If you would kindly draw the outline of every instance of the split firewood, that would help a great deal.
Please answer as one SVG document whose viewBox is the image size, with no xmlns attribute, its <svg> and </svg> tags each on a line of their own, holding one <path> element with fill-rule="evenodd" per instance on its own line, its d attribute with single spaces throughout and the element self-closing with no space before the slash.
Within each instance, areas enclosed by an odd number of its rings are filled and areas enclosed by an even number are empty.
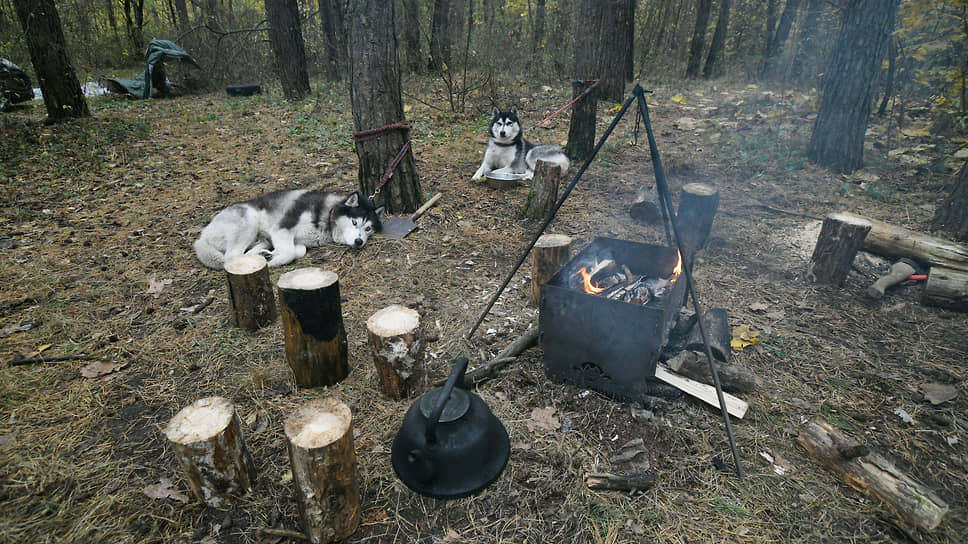
<svg viewBox="0 0 968 544">
<path fill-rule="evenodd" d="M 721 409 L 715 387 L 680 375 L 673 372 L 663 365 L 657 365 L 655 371 L 655 378 L 664 382 L 687 394 L 704 402 L 716 408 Z M 744 401 L 728 393 L 722 393 L 727 412 L 732 416 L 742 419 L 748 411 L 749 405 Z"/>
<path fill-rule="evenodd" d="M 588 489 L 605 490 L 628 491 L 645 490 L 649 489 L 654 485 L 658 479 L 657 475 L 649 473 L 616 474 L 610 473 L 588 473 L 585 478 Z"/>
<path fill-rule="evenodd" d="M 809 457 L 853 488 L 881 501 L 891 510 L 907 522 L 928 530 L 936 528 L 950 507 L 932 491 L 905 474 L 884 457 L 874 452 L 863 454 L 863 448 L 826 422 L 819 420 L 813 420 L 801 427 L 798 442 L 806 451 Z"/>
<path fill-rule="evenodd" d="M 724 364 L 715 362 L 722 389 L 734 393 L 748 393 L 754 391 L 762 386 L 762 380 L 747 367 L 738 363 Z M 679 353 L 667 362 L 668 366 L 677 373 L 707 384 L 713 384 L 713 380 L 709 369 L 707 356 L 703 353 L 686 350 Z"/>
<path fill-rule="evenodd" d="M 713 356 L 723 362 L 728 362 L 731 351 L 731 331 L 726 310 L 722 308 L 712 308 L 704 313 L 702 323 L 705 329 Z M 686 338 L 684 349 L 705 352 L 704 342 L 697 320 L 696 324 L 692 327 Z"/>
<path fill-rule="evenodd" d="M 597 276 L 614 273 L 617 268 L 616 262 L 612 259 L 606 259 L 596 262 L 593 266 L 589 267 L 588 273 L 592 281 L 596 281 Z"/>
</svg>

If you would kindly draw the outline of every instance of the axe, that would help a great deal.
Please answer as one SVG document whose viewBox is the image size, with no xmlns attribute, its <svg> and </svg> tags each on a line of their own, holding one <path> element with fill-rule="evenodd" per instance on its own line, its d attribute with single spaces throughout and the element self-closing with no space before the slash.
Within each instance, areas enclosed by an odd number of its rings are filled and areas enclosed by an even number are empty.
<svg viewBox="0 0 968 544">
<path fill-rule="evenodd" d="M 867 294 L 872 298 L 881 298 L 885 293 L 886 289 L 908 279 L 912 275 L 924 273 L 920 265 L 911 259 L 901 258 L 891 266 L 889 272 L 875 281 L 867 290 Z"/>
</svg>

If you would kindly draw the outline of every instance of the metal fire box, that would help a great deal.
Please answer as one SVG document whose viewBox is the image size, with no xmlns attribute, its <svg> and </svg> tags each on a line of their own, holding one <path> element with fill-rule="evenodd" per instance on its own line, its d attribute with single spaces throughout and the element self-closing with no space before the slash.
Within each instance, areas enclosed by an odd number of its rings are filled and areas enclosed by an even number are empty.
<svg viewBox="0 0 968 544">
<path fill-rule="evenodd" d="M 575 278 L 580 268 L 601 259 L 614 259 L 618 265 L 625 264 L 633 274 L 642 274 L 656 278 L 670 278 L 678 262 L 678 251 L 674 248 L 608 238 L 598 237 L 560 269 L 541 289 L 539 312 L 539 341 L 543 348 L 545 372 L 550 378 L 594 390 L 620 400 L 639 401 L 648 391 L 647 379 L 654 376 L 657 360 L 676 321 L 686 293 L 686 277 L 679 277 L 663 295 L 644 304 L 627 303 L 587 293 L 581 287 L 575 288 Z"/>
</svg>

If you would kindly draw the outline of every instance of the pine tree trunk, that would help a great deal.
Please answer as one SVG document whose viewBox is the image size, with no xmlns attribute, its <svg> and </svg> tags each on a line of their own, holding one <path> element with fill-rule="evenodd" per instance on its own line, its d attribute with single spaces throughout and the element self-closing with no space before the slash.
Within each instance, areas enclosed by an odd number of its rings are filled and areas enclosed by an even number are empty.
<svg viewBox="0 0 968 544">
<path fill-rule="evenodd" d="M 306 57 L 297 2 L 296 0 L 266 0 L 265 4 L 269 27 L 270 42 L 275 55 L 276 63 L 285 97 L 289 100 L 302 100 L 311 90 L 308 77 Z"/>
<path fill-rule="evenodd" d="M 450 13 L 454 8 L 452 0 L 434 0 L 430 36 L 430 68 L 436 72 L 442 72 L 445 66 L 450 64 L 450 58 L 453 41 L 452 30 L 449 26 L 451 18 Z"/>
<path fill-rule="evenodd" d="M 723 72 L 723 59 L 725 52 L 725 47 L 729 18 L 729 14 L 731 7 L 731 0 L 721 0 L 721 5 L 715 31 L 713 36 L 705 66 L 703 72 L 703 76 L 707 79 L 720 76 Z"/>
<path fill-rule="evenodd" d="M 89 115 L 89 110 L 82 90 L 67 51 L 67 46 L 58 12 L 52 0 L 14 0 L 13 4 L 23 29 L 48 114 L 48 122 L 58 122 L 73 118 L 85 117 Z"/>
<path fill-rule="evenodd" d="M 405 68 L 406 72 L 411 73 L 420 73 L 424 68 L 424 64 L 426 57 L 421 44 L 420 35 L 420 2 L 417 0 L 403 0 L 402 4 L 403 10 L 403 28 L 401 32 L 404 45 L 406 63 Z"/>
<path fill-rule="evenodd" d="M 767 48 L 767 52 L 761 72 L 761 77 L 769 78 L 778 76 L 779 59 L 783 49 L 784 44 L 788 38 L 800 4 L 800 0 L 787 0 L 787 2 L 775 32 L 771 37 Z"/>
<path fill-rule="evenodd" d="M 889 41 L 899 0 L 851 0 L 826 73 L 821 106 L 814 127 L 808 150 L 808 159 L 842 173 L 850 173 L 863 165 L 863 145 L 871 110 L 873 86 Z"/>
<path fill-rule="evenodd" d="M 792 64 L 792 79 L 799 81 L 815 77 L 820 69 L 820 46 L 819 35 L 820 22 L 826 4 L 825 0 L 808 0 L 806 15 L 800 27 L 798 48 Z"/>
<path fill-rule="evenodd" d="M 602 17 L 600 23 L 599 41 L 594 48 L 598 58 L 598 78 L 602 81 L 594 92 L 600 98 L 622 103 L 626 98 L 625 85 L 632 48 L 631 38 L 628 31 L 628 26 L 634 23 L 634 14 L 627 0 L 609 0 L 604 3 L 599 12 Z"/>
<path fill-rule="evenodd" d="M 384 173 L 408 140 L 410 131 L 403 129 L 387 129 L 386 127 L 404 122 L 400 75 L 394 31 L 394 2 L 368 2 L 364 0 L 352 0 L 349 4 L 346 20 L 350 21 L 349 36 L 349 68 L 351 76 L 351 99 L 355 132 L 381 131 L 371 137 L 357 139 L 356 148 L 359 161 L 359 174 L 360 190 L 366 195 L 372 195 L 377 191 Z M 412 213 L 423 201 L 412 151 L 408 149 L 393 174 L 375 197 L 377 204 L 387 206 L 387 213 Z"/>
<path fill-rule="evenodd" d="M 707 31 L 712 5 L 712 0 L 698 0 L 696 21 L 692 38 L 690 44 L 686 75 L 687 78 L 699 78 L 702 63 L 702 57 L 705 46 L 705 36 Z"/>
<path fill-rule="evenodd" d="M 966 162 L 960 170 L 951 193 L 937 209 L 932 225 L 932 229 L 950 232 L 958 240 L 968 241 L 968 162 Z"/>
<path fill-rule="evenodd" d="M 325 72 L 327 77 L 333 81 L 341 81 L 346 73 L 346 45 L 345 30 L 343 14 L 340 8 L 340 3 L 336 0 L 318 0 L 322 24 L 323 34 L 326 46 L 326 67 Z"/>
</svg>

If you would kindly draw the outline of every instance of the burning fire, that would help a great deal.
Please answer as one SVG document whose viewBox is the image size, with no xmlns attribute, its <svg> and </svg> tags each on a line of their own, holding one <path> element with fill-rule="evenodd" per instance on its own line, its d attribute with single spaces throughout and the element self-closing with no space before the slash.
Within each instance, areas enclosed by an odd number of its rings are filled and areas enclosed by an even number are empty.
<svg viewBox="0 0 968 544">
<path fill-rule="evenodd" d="M 682 270 L 682 262 L 683 264 L 681 252 L 677 250 L 678 260 L 676 265 L 672 273 L 671 282 L 674 283 L 678 278 Z"/>
<path fill-rule="evenodd" d="M 586 267 L 583 267 L 577 272 L 582 276 L 584 285 L 584 289 L 586 293 L 593 294 L 598 294 L 605 290 L 594 285 L 593 286 L 591 279 L 591 275 L 588 271 Z"/>
</svg>

